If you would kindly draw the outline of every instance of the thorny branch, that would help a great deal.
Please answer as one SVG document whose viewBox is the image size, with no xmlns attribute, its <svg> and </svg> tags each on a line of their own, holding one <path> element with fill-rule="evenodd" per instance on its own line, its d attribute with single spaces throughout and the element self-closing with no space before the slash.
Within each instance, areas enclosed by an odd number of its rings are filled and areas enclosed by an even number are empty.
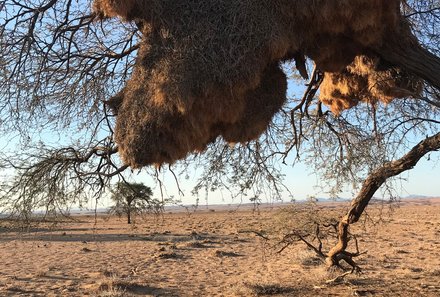
<svg viewBox="0 0 440 297">
<path fill-rule="evenodd" d="M 90 120 L 99 120 L 98 108 L 102 108 L 102 102 L 117 90 L 129 76 L 134 63 L 134 55 L 139 47 L 138 43 L 139 32 L 135 26 L 125 25 L 114 31 L 111 24 L 104 24 L 95 20 L 95 16 L 88 9 L 84 9 L 84 4 L 69 0 L 52 0 L 48 1 L 2 1 L 2 19 L 0 23 L 0 49 L 2 53 L 0 60 L 0 100 L 0 109 L 2 120 L 6 118 L 4 129 L 26 132 L 27 128 L 21 122 L 27 120 L 63 126 L 68 126 L 73 122 L 79 126 L 90 124 Z"/>
<path fill-rule="evenodd" d="M 315 66 L 312 73 L 311 77 L 301 101 L 294 107 L 290 111 L 291 124 L 293 128 L 294 135 L 294 139 L 292 145 L 287 151 L 287 154 L 295 146 L 298 154 L 299 152 L 303 136 L 303 116 L 310 118 L 309 112 L 309 108 L 323 80 L 324 76 L 322 72 Z M 320 103 L 318 105 L 318 111 L 317 116 L 321 117 L 323 116 Z M 297 125 L 295 117 L 296 113 L 299 118 L 299 126 L 297 129 Z"/>
<path fill-rule="evenodd" d="M 32 215 L 34 210 L 44 206 L 46 214 L 63 213 L 66 205 L 75 204 L 81 205 L 86 199 L 88 193 L 92 193 L 97 199 L 109 187 L 111 178 L 116 177 L 125 182 L 125 178 L 122 174 L 129 166 L 120 164 L 117 155 L 118 149 L 111 138 L 106 138 L 86 148 L 78 149 L 71 147 L 55 149 L 41 147 L 31 154 L 22 163 L 17 163 L 16 157 L 2 156 L 1 161 L 1 166 L 6 169 L 14 169 L 16 178 L 3 185 L 0 194 L 0 205 L 9 212 L 11 216 L 21 217 L 27 222 Z"/>
<path fill-rule="evenodd" d="M 403 156 L 396 160 L 384 164 L 371 172 L 365 180 L 360 191 L 356 198 L 352 200 L 350 209 L 344 217 L 336 224 L 314 222 L 315 228 L 314 234 L 310 233 L 305 233 L 295 230 L 285 235 L 279 243 L 282 247 L 278 252 L 280 253 L 295 242 L 300 241 L 304 243 L 310 249 L 324 262 L 326 262 L 328 267 L 337 267 L 342 268 L 341 261 L 344 261 L 352 267 L 350 273 L 361 271 L 354 259 L 366 252 L 360 252 L 357 237 L 349 231 L 349 226 L 355 223 L 359 220 L 370 200 L 383 183 L 388 179 L 414 167 L 423 156 L 430 152 L 436 151 L 440 149 L 440 132 L 432 136 L 427 137 L 416 145 Z M 336 232 L 337 244 L 327 252 L 323 252 L 322 235 L 322 227 L 328 228 Z M 350 241 L 354 242 L 355 252 L 348 252 L 347 248 Z M 339 279 L 347 275 L 346 273 L 338 277 Z M 316 245 L 312 242 L 316 240 Z"/>
</svg>

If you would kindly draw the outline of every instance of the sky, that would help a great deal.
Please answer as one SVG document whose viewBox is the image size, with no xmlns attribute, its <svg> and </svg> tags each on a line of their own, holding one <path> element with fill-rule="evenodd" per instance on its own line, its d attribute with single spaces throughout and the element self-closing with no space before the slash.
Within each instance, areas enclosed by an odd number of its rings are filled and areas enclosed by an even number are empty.
<svg viewBox="0 0 440 297">
<path fill-rule="evenodd" d="M 396 196 L 405 197 L 412 195 L 433 196 L 440 196 L 440 187 L 439 183 L 440 171 L 440 152 L 433 152 L 427 157 L 422 158 L 415 168 L 400 175 L 398 180 L 395 184 L 396 192 Z M 295 200 L 303 200 L 309 197 L 326 198 L 330 197 L 328 193 L 329 189 L 319 183 L 319 179 L 312 170 L 308 168 L 307 164 L 299 162 L 293 167 L 289 165 L 282 165 L 282 172 L 285 176 L 285 184 L 289 189 Z M 180 202 L 185 205 L 192 205 L 197 203 L 201 205 L 250 203 L 249 197 L 241 197 L 232 199 L 230 194 L 227 191 L 219 192 L 202 193 L 197 202 L 197 197 L 191 196 L 191 191 L 194 186 L 197 175 L 193 174 L 193 178 L 189 180 L 179 180 L 179 185 L 185 195 L 180 195 L 174 178 L 170 174 L 162 176 L 165 187 L 165 198 L 171 196 L 182 201 Z M 50 145 L 55 146 L 66 139 L 47 131 L 43 131 L 39 136 L 42 141 L 46 141 Z M 144 173 L 139 174 L 134 174 L 134 181 L 143 183 L 149 186 L 157 184 L 151 177 Z M 289 96 L 300 95 L 305 87 L 291 84 L 289 88 Z M 10 141 L 4 137 L 0 137 L 0 148 L 5 149 L 16 145 L 16 141 Z M 353 198 L 356 193 L 349 189 L 339 194 L 341 198 Z M 106 207 L 111 203 L 108 196 L 101 199 L 98 206 L 101 207 Z M 160 191 L 158 187 L 153 187 L 155 199 L 161 197 Z M 292 197 L 286 192 L 282 198 L 284 202 L 291 201 Z M 274 202 L 272 197 L 262 197 L 262 202 Z M 93 209 L 96 201 L 90 201 L 89 208 Z M 380 197 L 383 195 L 379 192 L 375 196 Z"/>
<path fill-rule="evenodd" d="M 396 183 L 397 195 L 404 197 L 409 195 L 440 196 L 440 187 L 439 183 L 440 171 L 440 152 L 431 153 L 430 159 L 424 157 L 415 168 L 402 174 L 400 180 Z M 321 197 L 328 197 L 327 193 L 328 189 L 321 187 L 317 178 L 313 172 L 309 170 L 307 164 L 299 163 L 295 167 L 287 166 L 283 167 L 283 172 L 286 176 L 285 183 L 293 194 L 293 198 L 297 200 L 303 200 L 310 196 Z M 215 193 L 208 193 L 208 203 L 211 204 L 249 202 L 249 197 L 245 197 L 241 200 L 232 200 L 228 193 L 213 192 Z M 191 181 L 182 180 L 180 186 L 186 195 L 181 198 L 183 204 L 192 204 L 196 203 L 196 197 L 191 197 L 191 190 L 194 185 Z M 179 197 L 178 192 L 174 178 L 165 175 L 164 180 L 167 190 L 169 196 Z M 141 181 L 148 185 L 154 184 L 153 180 L 145 174 L 140 174 L 135 177 L 135 181 Z M 304 90 L 304 86 L 301 87 L 290 85 L 289 94 L 291 97 L 295 93 L 301 94 Z M 0 136 L 0 148 L 10 147 L 15 144 L 8 139 Z M 50 132 L 45 132 L 44 139 L 53 143 L 60 136 L 51 135 Z M 353 198 L 353 194 L 349 189 L 339 195 L 344 198 Z M 200 204 L 206 203 L 204 194 L 200 199 Z M 283 198 L 284 201 L 289 201 L 291 197 L 286 194 Z M 159 196 L 159 189 L 155 188 L 155 197 Z M 107 197 L 102 203 L 108 203 Z M 270 196 L 265 201 L 271 202 Z"/>
<path fill-rule="evenodd" d="M 400 175 L 395 185 L 396 191 L 396 195 L 400 197 L 405 197 L 413 195 L 432 196 L 440 197 L 440 152 L 432 152 L 428 157 L 426 156 L 421 159 L 415 168 Z M 307 164 L 299 162 L 293 167 L 289 165 L 282 165 L 282 172 L 285 176 L 285 184 L 293 195 L 294 200 L 303 200 L 309 197 L 325 198 L 329 198 L 329 189 L 320 184 L 318 178 L 311 169 L 308 168 Z M 197 204 L 201 205 L 250 203 L 249 197 L 241 197 L 232 199 L 230 194 L 227 191 L 219 192 L 202 193 L 199 198 L 192 196 L 191 191 L 194 186 L 198 175 L 193 175 L 193 178 L 189 180 L 180 180 L 179 185 L 185 195 L 180 195 L 174 178 L 169 174 L 162 177 L 163 182 L 165 186 L 165 198 L 172 196 L 177 199 L 181 200 L 181 204 L 188 205 L 192 205 Z M 67 140 L 49 131 L 43 131 L 42 133 L 35 135 L 54 147 Z M 0 147 L 3 151 L 6 149 L 18 150 L 17 143 L 17 139 L 10 141 L 4 136 L 0 138 Z M 139 174 L 134 174 L 134 181 L 143 183 L 149 186 L 157 184 L 151 177 L 144 173 Z M 300 96 L 305 87 L 291 84 L 288 92 L 290 96 Z M 349 189 L 339 194 L 340 198 L 353 198 L 356 193 Z M 98 207 L 108 207 L 111 202 L 107 195 L 99 201 Z M 161 195 L 158 187 L 153 187 L 154 191 L 154 197 L 160 199 Z M 292 197 L 286 192 L 282 198 L 284 202 L 292 201 Z M 273 197 L 262 197 L 262 202 L 274 202 Z M 95 206 L 95 201 L 92 200 L 88 206 L 92 210 Z M 382 197 L 382 195 L 379 191 L 375 196 Z M 1 175 L 6 174 L 2 171 Z"/>
<path fill-rule="evenodd" d="M 425 157 L 421 159 L 415 168 L 400 175 L 398 180 L 395 181 L 396 195 L 400 197 L 407 197 L 413 195 L 418 195 L 434 197 L 440 197 L 440 185 L 439 181 L 440 173 L 440 152 L 431 153 L 430 161 Z M 283 166 L 283 172 L 286 176 L 285 183 L 292 193 L 293 197 L 296 201 L 308 199 L 308 197 L 325 198 L 329 198 L 328 189 L 319 184 L 318 178 L 313 171 L 309 170 L 305 163 L 299 163 L 294 166 Z M 204 194 L 200 198 L 199 205 L 229 204 L 250 203 L 249 197 L 238 198 L 232 199 L 228 193 L 213 192 L 208 194 L 207 202 Z M 191 196 L 191 190 L 194 184 L 187 181 L 180 181 L 180 187 L 186 195 L 181 198 L 182 204 L 189 205 L 194 205 L 197 201 L 196 197 Z M 168 194 L 179 197 L 177 188 L 174 179 L 169 177 L 164 178 Z M 340 194 L 341 198 L 348 199 L 353 198 L 355 193 L 350 190 L 346 190 Z M 146 184 L 152 184 L 154 183 L 149 177 L 140 175 L 135 179 Z M 274 202 L 270 196 L 262 199 L 263 203 L 270 203 Z M 288 202 L 292 199 L 286 194 L 283 198 L 283 202 Z M 379 190 L 374 197 L 383 197 Z M 159 193 L 156 188 L 155 195 L 159 197 Z"/>
<path fill-rule="evenodd" d="M 427 156 L 423 157 L 413 169 L 405 172 L 400 175 L 394 181 L 395 192 L 393 194 L 397 197 L 421 196 L 436 197 L 440 197 L 440 152 L 434 152 Z M 167 174 L 159 175 L 164 185 L 164 198 L 172 196 L 182 201 L 180 204 L 191 206 L 198 205 L 202 207 L 206 205 L 225 204 L 235 204 L 250 203 L 251 196 L 232 198 L 230 194 L 226 191 L 221 192 L 219 191 L 200 194 L 199 199 L 190 193 L 195 184 L 197 178 L 197 174 L 191 171 L 189 180 L 179 179 L 179 187 L 185 194 L 180 196 L 175 179 L 171 174 Z M 311 196 L 319 199 L 331 197 L 328 193 L 330 189 L 319 183 L 319 178 L 307 164 L 299 162 L 295 166 L 287 165 L 281 165 L 282 172 L 285 176 L 284 184 L 288 187 L 293 196 L 292 197 L 285 191 L 281 202 L 290 202 L 293 198 L 295 201 L 307 200 Z M 134 181 L 143 183 L 149 186 L 156 184 L 153 178 L 144 173 L 134 174 Z M 348 188 L 338 196 L 343 199 L 353 199 L 358 191 Z M 280 202 L 273 199 L 273 197 L 261 197 L 261 203 L 269 203 Z M 100 207 L 105 207 L 110 201 L 107 196 L 100 201 Z M 155 198 L 160 199 L 161 195 L 158 187 L 153 187 Z M 388 197 L 380 190 L 376 192 L 375 197 L 379 198 Z M 90 208 L 94 208 L 94 201 L 91 201 Z"/>
<path fill-rule="evenodd" d="M 440 197 L 440 152 L 433 152 L 422 158 L 414 168 L 399 175 L 394 181 L 395 195 L 398 197 L 406 197 L 415 195 L 435 197 Z M 282 172 L 285 176 L 285 184 L 289 189 L 295 200 L 304 200 L 310 197 L 325 198 L 329 198 L 329 188 L 319 182 L 319 178 L 307 164 L 303 162 L 298 162 L 295 166 L 287 165 L 282 165 Z M 163 179 L 167 189 L 167 194 L 181 199 L 183 204 L 191 205 L 197 203 L 197 198 L 191 196 L 191 190 L 195 183 L 188 181 L 179 181 L 179 186 L 186 195 L 180 197 L 174 177 L 164 175 Z M 207 195 L 207 202 L 205 194 L 201 197 L 198 204 L 224 204 L 249 203 L 249 197 L 238 198 L 232 199 L 229 193 L 212 192 Z M 289 80 L 288 96 L 302 96 L 305 86 L 294 82 L 293 80 Z M 357 192 L 351 188 L 348 188 L 338 196 L 345 199 L 353 198 Z M 135 179 L 149 185 L 154 184 L 153 180 L 145 175 L 140 174 Z M 293 198 L 287 193 L 282 198 L 284 202 L 288 202 Z M 381 198 L 387 196 L 379 190 L 374 196 Z M 274 202 L 271 197 L 262 198 L 262 202 Z M 422 139 L 410 139 L 414 144 Z M 155 195 L 159 196 L 159 192 L 156 188 Z"/>
</svg>

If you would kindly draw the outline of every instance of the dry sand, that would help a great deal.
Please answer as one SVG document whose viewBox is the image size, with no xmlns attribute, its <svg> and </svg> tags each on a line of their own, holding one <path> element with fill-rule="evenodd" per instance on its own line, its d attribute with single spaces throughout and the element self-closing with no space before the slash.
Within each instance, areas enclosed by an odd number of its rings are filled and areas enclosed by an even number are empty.
<svg viewBox="0 0 440 297">
<path fill-rule="evenodd" d="M 267 242 L 250 231 L 269 230 L 280 209 L 265 208 L 258 213 L 246 208 L 217 209 L 209 211 L 163 213 L 163 217 L 152 215 L 142 219 L 138 218 L 135 225 L 126 225 L 124 219 L 87 216 L 77 217 L 71 222 L 19 232 L 5 228 L 5 223 L 0 222 L 0 257 L 2 265 L 0 272 L 0 296 L 257 296 L 440 296 L 440 199 L 406 200 L 390 214 L 385 206 L 382 223 L 376 220 L 381 209 L 379 205 L 371 207 L 368 212 L 375 223 L 367 222 L 364 234 L 360 223 L 354 230 L 359 236 L 360 249 L 368 252 L 356 259 L 363 270 L 361 275 L 350 275 L 338 283 L 326 284 L 326 280 L 332 277 L 316 259 L 313 253 L 299 243 L 278 254 L 274 239 Z M 340 204 L 326 203 L 323 207 L 340 208 Z"/>
</svg>

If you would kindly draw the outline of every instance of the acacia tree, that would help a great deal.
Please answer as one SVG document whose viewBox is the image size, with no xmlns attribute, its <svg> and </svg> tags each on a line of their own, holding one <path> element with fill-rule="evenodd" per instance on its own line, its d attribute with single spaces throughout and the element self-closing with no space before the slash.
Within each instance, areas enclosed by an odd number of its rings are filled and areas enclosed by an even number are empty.
<svg viewBox="0 0 440 297">
<path fill-rule="evenodd" d="M 133 214 L 140 214 L 146 211 L 158 208 L 159 205 L 153 206 L 153 201 L 151 197 L 153 193 L 150 187 L 146 186 L 142 183 L 130 183 L 118 182 L 113 188 L 111 192 L 111 198 L 115 204 L 110 208 L 110 212 L 115 213 L 120 216 L 124 214 L 127 216 L 127 223 L 131 225 L 131 219 Z"/>
<path fill-rule="evenodd" d="M 0 207 L 12 214 L 29 218 L 35 209 L 44 208 L 50 215 L 63 211 L 67 205 L 81 204 L 92 198 L 98 198 L 115 180 L 123 182 L 130 173 L 118 157 L 118 148 L 113 139 L 114 117 L 106 106 L 106 100 L 122 88 L 132 71 L 141 33 L 135 23 L 123 23 L 116 19 L 97 21 L 90 9 L 91 0 L 32 0 L 16 1 L 0 0 L 0 52 L 0 132 L 9 140 L 9 144 L 3 147 L 0 165 L 5 175 L 1 186 Z M 205 152 L 193 155 L 173 166 L 160 170 L 169 170 L 177 179 L 179 173 L 185 175 L 190 166 L 198 166 L 203 172 L 193 192 L 225 189 L 236 195 L 249 193 L 254 197 L 271 196 L 280 197 L 287 190 L 283 184 L 282 166 L 305 162 L 322 177 L 322 182 L 331 186 L 334 196 L 346 185 L 362 186 L 348 214 L 340 221 L 338 245 L 326 254 L 331 265 L 337 264 L 340 258 L 351 259 L 346 252 L 349 225 L 357 221 L 373 195 L 389 178 L 413 167 L 422 156 L 439 148 L 439 126 L 440 92 L 428 82 L 438 80 L 438 73 L 430 73 L 432 79 L 425 81 L 422 95 L 418 98 L 395 100 L 387 106 L 361 104 L 334 117 L 315 97 L 323 77 L 318 68 L 313 73 L 303 96 L 292 95 L 282 111 L 277 115 L 268 131 L 257 140 L 232 148 L 220 141 L 211 144 Z M 402 9 L 423 46 L 435 56 L 440 56 L 440 28 L 436 25 L 440 17 L 440 4 L 434 0 L 414 0 L 406 2 Z M 301 82 L 300 78 L 294 75 L 289 63 L 284 69 L 291 74 L 292 80 Z M 145 168 L 147 173 L 158 177 L 157 169 Z M 420 139 L 420 143 L 412 144 L 413 139 Z"/>
</svg>

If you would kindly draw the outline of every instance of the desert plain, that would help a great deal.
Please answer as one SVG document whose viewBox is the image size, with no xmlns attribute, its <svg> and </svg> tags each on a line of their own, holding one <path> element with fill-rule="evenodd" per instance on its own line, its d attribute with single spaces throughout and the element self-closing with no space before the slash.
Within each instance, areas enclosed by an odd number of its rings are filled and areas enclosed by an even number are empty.
<svg viewBox="0 0 440 297">
<path fill-rule="evenodd" d="M 393 204 L 375 203 L 369 207 L 365 219 L 352 227 L 352 232 L 357 235 L 360 251 L 364 253 L 355 259 L 362 270 L 357 274 L 351 274 L 329 283 L 342 272 L 335 270 L 329 271 L 316 255 L 301 242 L 295 242 L 280 253 L 280 237 L 275 232 L 287 217 L 280 215 L 287 205 L 262 205 L 258 208 L 232 205 L 226 206 L 200 207 L 196 210 L 176 209 L 159 214 L 137 217 L 134 224 L 128 225 L 125 219 L 102 214 L 74 216 L 56 224 L 41 223 L 37 226 L 21 229 L 5 221 L 0 221 L 0 296 L 259 296 L 440 296 L 440 198 L 402 200 Z M 318 203 L 320 213 L 328 211 L 342 215 L 350 202 Z M 324 250 L 333 244 L 333 238 L 323 240 Z"/>
</svg>

